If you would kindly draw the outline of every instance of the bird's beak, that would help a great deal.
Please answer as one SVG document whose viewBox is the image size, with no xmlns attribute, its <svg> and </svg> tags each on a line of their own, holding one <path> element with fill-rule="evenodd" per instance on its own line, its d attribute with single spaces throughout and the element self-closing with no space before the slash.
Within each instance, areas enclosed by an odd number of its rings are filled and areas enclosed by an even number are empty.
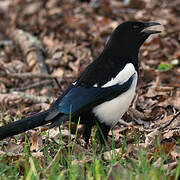
<svg viewBox="0 0 180 180">
<path fill-rule="evenodd" d="M 150 34 L 148 35 L 153 34 L 160 33 L 161 32 L 158 28 L 158 30 L 148 28 L 154 26 L 158 26 L 158 27 L 162 24 L 155 22 L 147 22 L 145 23 L 144 24 L 144 28 L 141 32 L 145 33 L 146 34 Z"/>
</svg>

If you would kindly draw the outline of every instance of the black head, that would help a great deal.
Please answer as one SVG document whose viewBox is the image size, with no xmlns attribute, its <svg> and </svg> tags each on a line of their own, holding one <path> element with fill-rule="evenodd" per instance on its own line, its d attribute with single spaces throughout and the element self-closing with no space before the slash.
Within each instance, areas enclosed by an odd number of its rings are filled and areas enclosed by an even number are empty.
<svg viewBox="0 0 180 180">
<path fill-rule="evenodd" d="M 121 24 L 114 30 L 110 39 L 108 43 L 107 42 L 107 47 L 104 49 L 108 49 L 110 48 L 114 55 L 116 55 L 121 56 L 122 54 L 126 56 L 133 56 L 138 54 L 140 46 L 141 46 L 148 37 L 152 34 L 158 33 L 161 31 L 150 30 L 146 30 L 147 27 L 159 25 L 161 24 L 154 22 L 143 22 L 133 21 L 129 21 Z"/>
<path fill-rule="evenodd" d="M 143 22 L 133 21 L 129 21 L 121 24 L 114 30 L 113 35 L 114 36 L 122 41 L 124 40 L 129 40 L 129 42 L 136 43 L 136 45 L 137 45 L 141 46 L 144 41 L 152 34 L 159 33 L 160 31 L 151 30 L 147 30 L 145 29 L 151 26 L 161 25 L 159 24 L 161 23 L 151 22 Z M 125 36 L 125 39 L 124 38 Z"/>
</svg>

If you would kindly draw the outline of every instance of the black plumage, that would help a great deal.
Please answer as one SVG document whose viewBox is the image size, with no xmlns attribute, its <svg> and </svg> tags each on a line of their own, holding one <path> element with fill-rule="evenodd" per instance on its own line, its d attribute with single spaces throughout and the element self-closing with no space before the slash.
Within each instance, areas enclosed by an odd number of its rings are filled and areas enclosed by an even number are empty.
<svg viewBox="0 0 180 180">
<path fill-rule="evenodd" d="M 89 65 L 77 79 L 54 103 L 50 109 L 45 111 L 13 123 L 0 127 L 0 140 L 36 127 L 47 123 L 51 123 L 51 127 L 57 126 L 69 119 L 69 114 L 71 114 L 71 121 L 77 122 L 80 116 L 80 123 L 84 124 L 84 131 L 83 136 L 86 142 L 88 143 L 91 132 L 92 125 L 98 124 L 99 128 L 97 134 L 102 144 L 104 144 L 110 129 L 127 110 L 133 98 L 133 94 L 135 93 L 135 87 L 137 82 L 138 62 L 138 55 L 140 47 L 150 34 L 158 33 L 160 31 L 147 30 L 149 31 L 144 31 L 145 28 L 150 26 L 159 25 L 159 23 L 146 23 L 134 21 L 130 21 L 119 25 L 112 34 L 103 51 L 97 59 Z M 117 109 L 119 105 L 120 109 Z M 123 106 L 126 106 L 125 110 Z"/>
</svg>

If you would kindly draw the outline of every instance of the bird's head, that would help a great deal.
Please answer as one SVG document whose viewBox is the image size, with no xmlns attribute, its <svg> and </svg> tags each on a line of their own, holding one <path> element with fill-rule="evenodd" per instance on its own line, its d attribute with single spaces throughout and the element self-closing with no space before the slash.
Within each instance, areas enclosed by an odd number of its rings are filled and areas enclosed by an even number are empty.
<svg viewBox="0 0 180 180">
<path fill-rule="evenodd" d="M 128 21 L 121 24 L 114 30 L 113 35 L 113 36 L 121 41 L 125 41 L 124 43 L 128 42 L 134 44 L 134 46 L 141 46 L 146 39 L 152 34 L 160 33 L 162 31 L 152 30 L 146 29 L 152 26 L 156 26 L 161 24 L 160 23 L 154 22 L 144 22 L 132 21 Z"/>
<path fill-rule="evenodd" d="M 125 54 L 129 55 L 134 53 L 138 54 L 140 46 L 141 46 L 148 37 L 152 34 L 160 33 L 161 31 L 147 29 L 152 26 L 160 25 L 160 23 L 154 22 L 146 22 L 132 21 L 128 21 L 121 24 L 114 30 L 110 39 L 108 43 L 107 44 L 107 49 L 109 46 L 112 52 L 112 48 L 114 52 L 114 53 Z"/>
</svg>

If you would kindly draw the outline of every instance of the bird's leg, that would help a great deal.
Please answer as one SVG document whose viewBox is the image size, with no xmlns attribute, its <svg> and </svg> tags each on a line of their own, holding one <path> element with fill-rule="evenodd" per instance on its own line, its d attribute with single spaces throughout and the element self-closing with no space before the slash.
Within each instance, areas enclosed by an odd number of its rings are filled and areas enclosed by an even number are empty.
<svg viewBox="0 0 180 180">
<path fill-rule="evenodd" d="M 84 124 L 83 129 L 83 139 L 85 140 L 86 144 L 89 144 L 89 141 L 91 133 L 92 125 L 90 124 Z"/>
<path fill-rule="evenodd" d="M 102 146 L 105 146 L 107 142 L 107 137 L 110 130 L 110 126 L 108 126 L 103 123 L 97 122 L 97 129 L 96 136 L 99 142 Z"/>
</svg>

